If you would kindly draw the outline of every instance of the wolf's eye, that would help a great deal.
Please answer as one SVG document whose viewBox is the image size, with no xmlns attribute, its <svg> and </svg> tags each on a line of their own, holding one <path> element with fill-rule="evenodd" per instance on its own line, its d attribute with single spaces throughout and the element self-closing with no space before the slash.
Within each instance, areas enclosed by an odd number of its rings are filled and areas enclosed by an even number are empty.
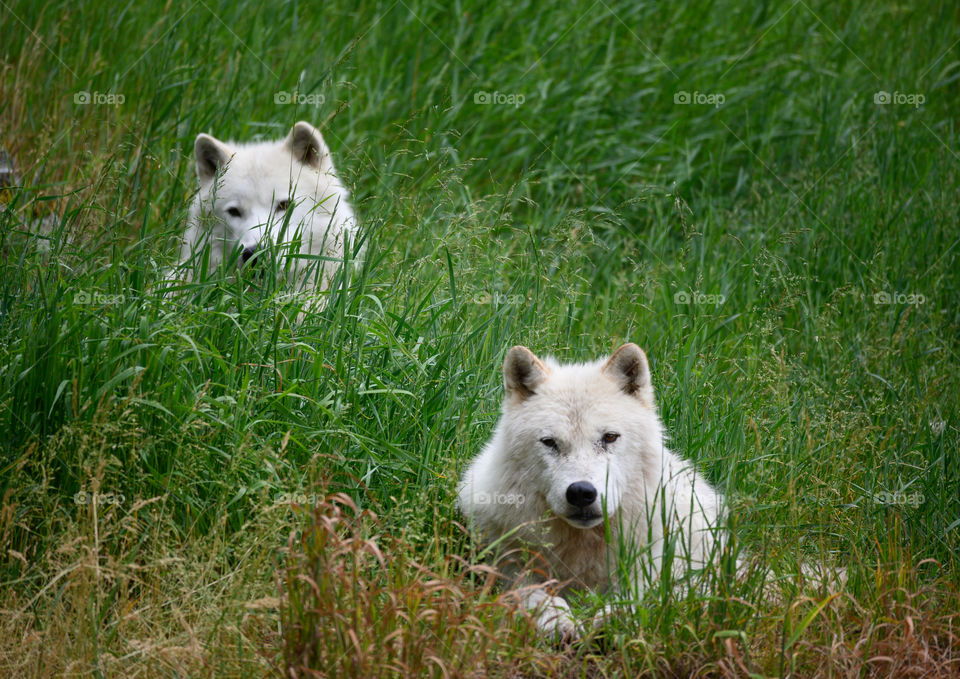
<svg viewBox="0 0 960 679">
<path fill-rule="evenodd" d="M 238 218 L 242 216 L 242 212 L 240 208 L 236 207 L 229 207 L 226 211 L 229 216 L 233 217 Z"/>
<path fill-rule="evenodd" d="M 548 437 L 540 438 L 540 442 L 547 447 L 552 449 L 556 451 L 558 447 L 555 439 Z"/>
<path fill-rule="evenodd" d="M 283 200 L 277 202 L 275 209 L 276 213 L 283 213 L 287 211 L 289 207 L 289 199 Z"/>
<path fill-rule="evenodd" d="M 602 440 L 603 444 L 611 444 L 618 440 L 621 436 L 617 433 L 611 432 L 607 432 L 603 435 Z"/>
</svg>

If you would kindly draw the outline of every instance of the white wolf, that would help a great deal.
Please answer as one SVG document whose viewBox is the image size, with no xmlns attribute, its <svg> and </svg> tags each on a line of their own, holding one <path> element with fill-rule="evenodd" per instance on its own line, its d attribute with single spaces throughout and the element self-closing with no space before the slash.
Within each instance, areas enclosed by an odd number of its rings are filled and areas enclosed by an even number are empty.
<svg viewBox="0 0 960 679">
<path fill-rule="evenodd" d="M 318 285 L 321 290 L 327 288 L 345 250 L 356 238 L 356 222 L 347 191 L 336 174 L 330 152 L 320 132 L 308 122 L 296 122 L 286 139 L 274 142 L 246 143 L 223 142 L 205 134 L 198 135 L 195 142 L 195 159 L 200 189 L 192 205 L 181 251 L 181 264 L 191 263 L 186 275 L 200 263 L 193 257 L 206 253 L 210 270 L 234 256 L 241 262 L 251 264 L 271 246 L 286 245 L 289 253 L 319 256 L 310 258 L 291 258 L 288 275 L 298 288 L 311 280 L 310 272 L 319 269 Z"/>
<path fill-rule="evenodd" d="M 616 586 L 617 550 L 623 539 L 639 549 L 629 577 L 641 582 L 658 574 L 669 542 L 674 546 L 671 570 L 679 574 L 690 567 L 704 566 L 720 543 L 717 527 L 723 516 L 721 496 L 688 464 L 665 447 L 663 429 L 656 410 L 648 363 L 644 352 L 634 344 L 624 344 L 608 359 L 586 364 L 561 365 L 551 359 L 540 360 L 525 347 L 515 346 L 507 354 L 503 368 L 505 391 L 502 414 L 490 441 L 463 475 L 458 491 L 460 507 L 479 536 L 509 550 L 521 547 L 539 552 L 549 568 L 546 577 L 566 583 L 566 590 L 579 589 L 602 592 Z M 535 610 L 541 629 L 574 636 L 578 628 L 563 597 L 550 595 L 541 587 L 525 587 L 517 583 L 526 606 Z"/>
</svg>

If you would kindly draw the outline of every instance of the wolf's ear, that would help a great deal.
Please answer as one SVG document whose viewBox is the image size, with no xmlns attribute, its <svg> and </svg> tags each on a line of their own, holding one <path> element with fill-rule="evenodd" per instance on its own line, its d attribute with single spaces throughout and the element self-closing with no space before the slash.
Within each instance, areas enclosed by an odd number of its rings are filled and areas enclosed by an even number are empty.
<svg viewBox="0 0 960 679">
<path fill-rule="evenodd" d="M 309 123 L 301 121 L 296 123 L 285 141 L 286 145 L 295 159 L 304 164 L 319 170 L 325 170 L 331 166 L 329 150 L 320 132 Z"/>
<path fill-rule="evenodd" d="M 232 154 L 231 149 L 225 144 L 207 134 L 198 134 L 195 143 L 195 156 L 197 173 L 200 184 L 204 185 L 213 180 L 218 170 L 229 161 Z"/>
<path fill-rule="evenodd" d="M 505 358 L 503 369 L 505 388 L 508 396 L 516 396 L 522 401 L 534 394 L 536 390 L 545 380 L 549 374 L 549 370 L 528 348 L 521 346 L 514 346 L 508 352 Z"/>
<path fill-rule="evenodd" d="M 601 371 L 612 378 L 625 393 L 639 398 L 652 406 L 654 402 L 653 391 L 648 362 L 645 354 L 636 344 L 628 343 L 617 349 L 604 366 Z"/>
</svg>

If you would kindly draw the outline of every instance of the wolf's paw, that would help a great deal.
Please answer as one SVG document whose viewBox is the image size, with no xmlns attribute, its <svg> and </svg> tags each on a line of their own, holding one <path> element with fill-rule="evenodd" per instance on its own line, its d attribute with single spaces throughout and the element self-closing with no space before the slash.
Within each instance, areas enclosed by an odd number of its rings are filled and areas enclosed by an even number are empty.
<svg viewBox="0 0 960 679">
<path fill-rule="evenodd" d="M 537 616 L 537 625 L 545 634 L 561 641 L 572 641 L 578 639 L 581 635 L 581 631 L 565 602 L 563 606 L 547 605 L 540 610 Z"/>
<path fill-rule="evenodd" d="M 581 637 L 581 631 L 570 609 L 569 605 L 563 597 L 549 594 L 542 589 L 535 589 L 526 593 L 525 604 L 535 617 L 538 628 L 546 635 L 562 641 L 571 641 Z"/>
</svg>

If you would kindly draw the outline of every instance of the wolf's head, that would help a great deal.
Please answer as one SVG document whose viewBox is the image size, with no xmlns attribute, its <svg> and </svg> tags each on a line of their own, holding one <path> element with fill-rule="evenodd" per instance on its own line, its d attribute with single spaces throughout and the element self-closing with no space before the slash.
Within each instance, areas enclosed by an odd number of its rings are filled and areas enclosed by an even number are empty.
<svg viewBox="0 0 960 679">
<path fill-rule="evenodd" d="M 346 195 L 335 175 L 329 150 L 320 132 L 307 122 L 296 122 L 286 139 L 276 142 L 241 144 L 220 141 L 206 134 L 199 134 L 195 142 L 195 160 L 200 189 L 195 206 L 194 219 L 213 220 L 215 241 L 212 245 L 224 259 L 237 248 L 244 263 L 269 245 L 292 242 L 300 238 L 301 251 L 319 252 L 322 240 L 333 241 L 340 233 L 333 220 L 336 213 L 339 223 L 352 218 L 349 205 L 341 197 Z"/>
<path fill-rule="evenodd" d="M 622 491 L 641 474 L 644 458 L 662 444 L 662 430 L 656 411 L 648 363 L 644 352 L 634 344 L 624 344 L 608 359 L 586 364 L 560 365 L 550 359 L 542 361 L 525 347 L 515 346 L 507 354 L 503 368 L 506 393 L 503 408 L 504 438 L 514 457 L 521 458 L 551 511 L 576 528 L 590 528 L 602 522 L 604 512 L 613 515 L 620 507 Z"/>
</svg>

